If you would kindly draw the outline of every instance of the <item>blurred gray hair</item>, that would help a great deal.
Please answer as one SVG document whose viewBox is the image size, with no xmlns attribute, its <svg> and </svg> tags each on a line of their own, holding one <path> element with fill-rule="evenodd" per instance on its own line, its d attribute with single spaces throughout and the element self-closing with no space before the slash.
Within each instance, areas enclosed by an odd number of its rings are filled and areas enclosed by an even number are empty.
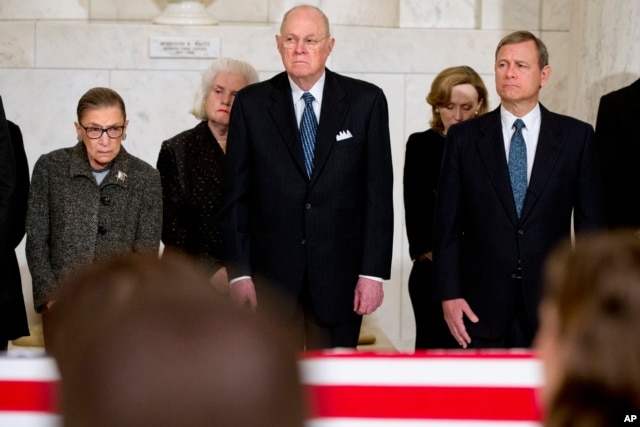
<svg viewBox="0 0 640 427">
<path fill-rule="evenodd" d="M 242 75 L 246 81 L 247 85 L 255 83 L 259 81 L 259 77 L 257 72 L 252 65 L 246 62 L 225 57 L 221 57 L 214 60 L 208 68 L 203 73 L 201 83 L 196 93 L 193 106 L 189 112 L 198 119 L 203 121 L 208 119 L 204 105 L 206 99 L 210 91 L 212 82 L 217 74 L 222 71 L 227 71 L 236 73 Z"/>
</svg>

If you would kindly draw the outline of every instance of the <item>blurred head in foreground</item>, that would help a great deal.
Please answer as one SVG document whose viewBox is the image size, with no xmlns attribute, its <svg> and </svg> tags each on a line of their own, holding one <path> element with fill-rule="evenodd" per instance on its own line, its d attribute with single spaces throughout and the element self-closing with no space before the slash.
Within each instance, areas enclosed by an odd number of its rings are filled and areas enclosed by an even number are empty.
<svg viewBox="0 0 640 427">
<path fill-rule="evenodd" d="M 218 296 L 208 283 L 208 279 L 182 258 L 129 257 L 95 265 L 75 276 L 61 287 L 54 312 L 51 350 L 58 363 L 62 379 L 62 399 L 65 426 L 223 426 L 302 426 L 305 413 L 294 350 L 271 329 L 269 321 L 232 305 Z"/>
<path fill-rule="evenodd" d="M 545 292 L 541 306 L 541 327 L 536 340 L 545 369 L 545 386 L 546 426 L 607 426 L 621 423 L 625 415 L 640 409 L 640 300 L 640 238 L 631 232 L 621 231 L 615 233 L 590 236 L 577 240 L 573 249 L 568 241 L 556 249 L 547 260 Z"/>
</svg>

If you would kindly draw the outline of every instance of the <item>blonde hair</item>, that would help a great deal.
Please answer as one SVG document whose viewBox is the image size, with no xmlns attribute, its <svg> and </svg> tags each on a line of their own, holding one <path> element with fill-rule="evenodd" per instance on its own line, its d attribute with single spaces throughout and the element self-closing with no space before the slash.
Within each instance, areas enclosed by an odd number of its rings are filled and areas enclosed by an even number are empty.
<svg viewBox="0 0 640 427">
<path fill-rule="evenodd" d="M 476 89 L 480 106 L 477 113 L 479 115 L 486 113 L 488 110 L 488 92 L 481 78 L 474 69 L 468 66 L 456 66 L 442 70 L 436 77 L 432 83 L 430 91 L 426 98 L 427 103 L 432 107 L 432 118 L 429 124 L 433 130 L 440 133 L 444 132 L 444 125 L 441 117 L 439 113 L 439 108 L 446 106 L 450 101 L 453 87 L 462 84 L 470 84 Z"/>
</svg>

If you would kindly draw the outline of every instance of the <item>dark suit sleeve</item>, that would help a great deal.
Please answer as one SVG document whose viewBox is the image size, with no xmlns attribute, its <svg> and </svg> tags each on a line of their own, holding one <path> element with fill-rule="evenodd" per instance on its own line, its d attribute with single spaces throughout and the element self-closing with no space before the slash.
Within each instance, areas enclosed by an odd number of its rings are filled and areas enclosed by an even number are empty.
<svg viewBox="0 0 640 427">
<path fill-rule="evenodd" d="M 596 138 L 597 151 L 603 177 L 603 183 L 607 192 L 607 207 L 610 224 L 613 207 L 612 202 L 617 198 L 614 183 L 619 182 L 624 178 L 621 175 L 623 168 L 616 168 L 614 159 L 619 157 L 616 138 L 610 136 L 614 135 L 616 129 L 615 116 L 615 110 L 612 106 L 612 95 L 608 94 L 601 97 L 598 109 L 595 132 Z"/>
<path fill-rule="evenodd" d="M 163 207 L 162 194 L 162 186 L 159 172 L 154 168 L 149 167 L 144 176 L 144 187 L 139 197 L 142 199 L 142 207 L 137 220 L 137 227 L 136 236 L 133 245 L 133 251 L 140 253 L 149 253 L 154 255 L 158 255 L 160 246 L 162 227 L 162 211 Z"/>
<path fill-rule="evenodd" d="M 366 206 L 365 213 L 363 254 L 361 274 L 379 277 L 387 280 L 390 276 L 393 240 L 393 168 L 392 164 L 387 102 L 383 92 L 379 87 L 373 102 L 367 135 L 366 172 L 365 182 Z"/>
<path fill-rule="evenodd" d="M 182 186 L 180 182 L 179 163 L 176 158 L 176 152 L 166 140 L 162 144 L 157 163 L 157 168 L 160 174 L 162 184 L 163 202 L 163 217 L 162 240 L 167 249 L 174 247 L 184 248 L 187 236 L 187 227 L 182 218 L 180 210 L 182 194 L 181 190 Z"/>
<path fill-rule="evenodd" d="M 409 244 L 409 252 L 412 260 L 423 254 L 432 251 L 433 235 L 433 228 L 436 194 L 436 183 L 431 179 L 435 172 L 429 169 L 433 159 L 428 158 L 431 153 L 427 150 L 429 141 L 422 137 L 425 133 L 411 135 L 406 145 L 404 169 L 403 174 L 403 189 L 406 230 Z"/>
<path fill-rule="evenodd" d="M 24 147 L 22 135 L 19 127 L 14 123 L 7 121 L 13 149 L 16 171 L 16 184 L 13 202 L 11 209 L 11 243 L 14 248 L 18 246 L 24 237 L 28 195 L 30 180 L 29 166 Z"/>
<path fill-rule="evenodd" d="M 609 165 L 609 159 L 615 157 L 613 154 L 614 150 L 615 140 L 610 140 L 607 136 L 611 134 L 616 128 L 615 117 L 614 119 L 615 110 L 611 108 L 611 95 L 603 95 L 600 100 L 597 115 L 595 132 L 599 156 L 603 166 L 603 171 L 605 171 L 604 167 Z"/>
<path fill-rule="evenodd" d="M 33 299 L 36 310 L 48 302 L 56 279 L 52 269 L 49 242 L 50 238 L 49 189 L 49 179 L 50 159 L 46 155 L 40 157 L 34 166 L 29 193 L 26 223 L 27 238 L 25 252 L 32 279 Z"/>
<path fill-rule="evenodd" d="M 576 233 L 601 230 L 606 227 L 606 212 L 604 194 L 603 180 L 597 152 L 595 135 L 593 129 L 590 125 L 586 124 L 579 131 L 577 128 L 575 133 L 582 132 L 582 136 L 584 140 L 584 146 L 580 163 L 580 170 L 579 174 L 580 178 L 578 182 L 576 200 L 574 208 L 574 226 Z"/>
<path fill-rule="evenodd" d="M 248 276 L 252 275 L 251 266 L 248 214 L 249 189 L 250 183 L 249 144 L 245 119 L 245 108 L 243 95 L 241 91 L 235 98 L 230 120 L 227 144 L 227 161 L 225 171 L 225 184 L 224 197 L 225 201 L 222 214 L 222 227 L 225 261 L 229 279 L 233 279 L 242 276 Z"/>
<path fill-rule="evenodd" d="M 10 233 L 10 210 L 16 183 L 15 163 L 12 145 L 6 118 L 1 97 L 0 99 L 0 245 L 2 245 L 2 253 L 6 250 L 14 250 L 9 241 Z"/>
<path fill-rule="evenodd" d="M 640 156 L 640 135 L 634 126 L 625 126 L 624 123 L 635 120 L 635 106 L 640 95 L 640 79 L 632 85 L 607 94 L 601 97 L 599 104 L 595 130 L 597 150 L 602 170 L 608 221 L 608 226 L 612 228 L 621 227 L 640 228 L 640 199 L 638 195 L 638 184 L 640 180 L 640 170 L 637 165 L 637 160 Z"/>
<path fill-rule="evenodd" d="M 434 248 L 433 252 L 434 268 L 434 295 L 437 300 L 444 300 L 462 298 L 461 277 L 462 226 L 462 180 L 460 172 L 461 158 L 460 147 L 463 143 L 462 139 L 456 131 L 456 127 L 452 126 L 447 135 L 443 160 L 438 186 L 438 193 L 436 204 L 434 226 Z"/>
</svg>

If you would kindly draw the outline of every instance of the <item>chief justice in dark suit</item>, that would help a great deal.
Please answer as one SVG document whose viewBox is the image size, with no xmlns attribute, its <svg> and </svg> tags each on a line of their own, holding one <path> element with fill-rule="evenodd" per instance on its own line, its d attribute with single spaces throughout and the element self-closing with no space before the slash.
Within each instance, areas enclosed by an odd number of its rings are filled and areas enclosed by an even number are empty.
<svg viewBox="0 0 640 427">
<path fill-rule="evenodd" d="M 392 172 L 387 102 L 381 89 L 369 83 L 337 75 L 324 67 L 334 43 L 326 16 L 317 8 L 306 5 L 295 7 L 287 12 L 276 40 L 286 71 L 267 81 L 246 87 L 237 94 L 231 115 L 228 139 L 225 203 L 223 214 L 223 242 L 233 300 L 253 307 L 271 307 L 270 291 L 276 290 L 286 297 L 274 306 L 279 320 L 304 349 L 357 346 L 362 314 L 368 314 L 379 308 L 383 298 L 382 281 L 390 276 L 393 231 Z M 307 165 L 299 125 L 311 105 L 318 126 L 311 162 Z M 306 108 L 302 93 L 310 93 L 314 99 Z"/>
<path fill-rule="evenodd" d="M 609 228 L 629 228 L 640 229 L 640 168 L 637 164 L 640 160 L 640 134 L 636 126 L 628 125 L 636 122 L 638 115 L 638 103 L 640 99 L 640 78 L 630 85 L 602 96 L 599 105 L 595 132 L 603 171 Z"/>
<path fill-rule="evenodd" d="M 437 297 L 442 301 L 446 321 L 453 336 L 462 347 L 490 348 L 529 347 L 538 326 L 538 306 L 541 294 L 540 271 L 549 250 L 561 239 L 571 234 L 572 212 L 576 233 L 603 228 L 605 221 L 601 176 L 596 155 L 595 136 L 591 126 L 575 119 L 550 112 L 538 102 L 539 91 L 548 81 L 551 73 L 546 46 L 530 32 L 519 31 L 503 38 L 496 49 L 495 77 L 496 87 L 502 106 L 487 114 L 453 126 L 448 131 L 436 205 L 434 255 L 434 278 Z M 510 160 L 510 149 L 522 144 L 522 138 L 527 151 L 517 160 Z M 518 188 L 524 178 L 522 193 L 514 195 L 511 187 Z M 520 119 L 524 125 L 518 133 L 515 119 Z M 523 175 L 512 182 L 510 170 L 514 178 L 520 170 Z"/>
</svg>

